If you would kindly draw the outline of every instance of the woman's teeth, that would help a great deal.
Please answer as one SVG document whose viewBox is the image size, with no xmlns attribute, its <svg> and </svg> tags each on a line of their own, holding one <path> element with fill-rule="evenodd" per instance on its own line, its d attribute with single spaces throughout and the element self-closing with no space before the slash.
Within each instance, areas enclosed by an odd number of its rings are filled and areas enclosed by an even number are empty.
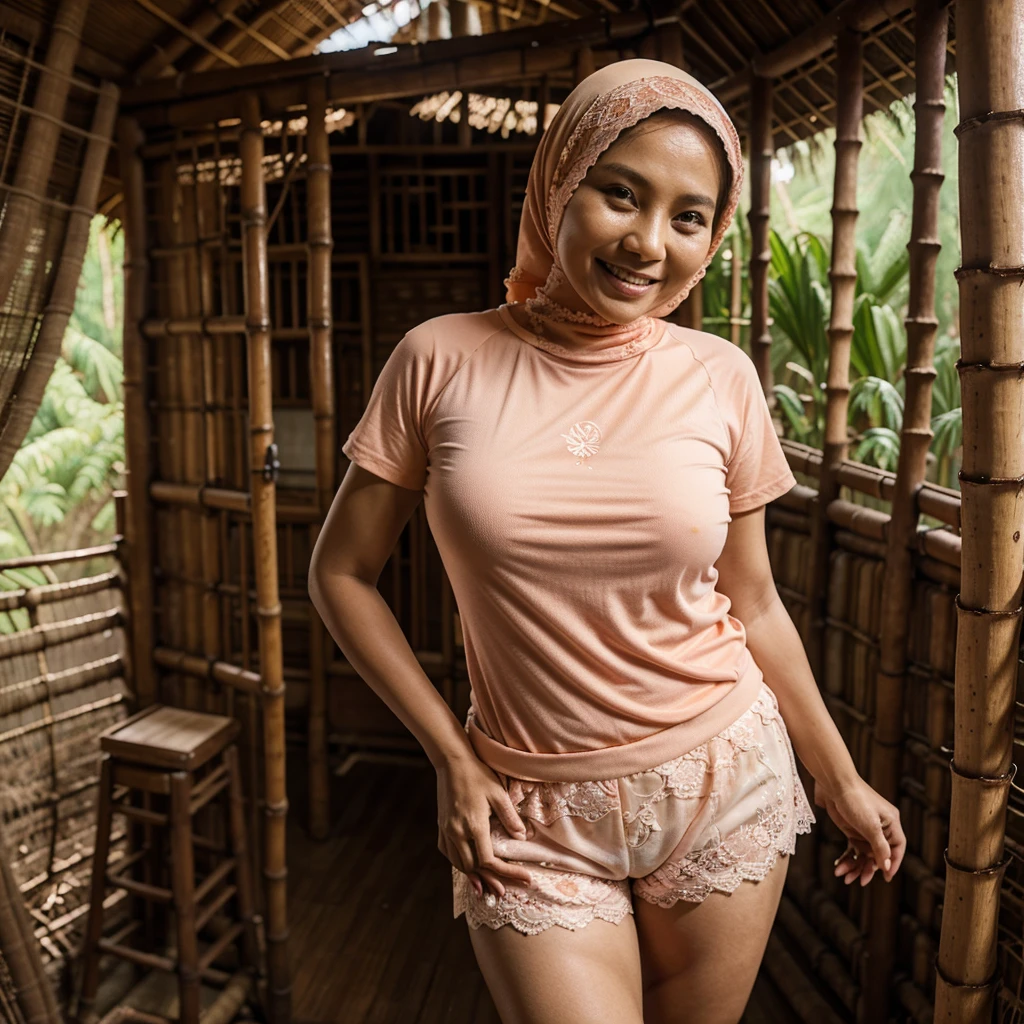
<svg viewBox="0 0 1024 1024">
<path fill-rule="evenodd" d="M 613 277 L 627 286 L 629 293 L 636 294 L 645 291 L 656 283 L 654 280 L 633 274 L 598 259 L 599 265 Z"/>
</svg>

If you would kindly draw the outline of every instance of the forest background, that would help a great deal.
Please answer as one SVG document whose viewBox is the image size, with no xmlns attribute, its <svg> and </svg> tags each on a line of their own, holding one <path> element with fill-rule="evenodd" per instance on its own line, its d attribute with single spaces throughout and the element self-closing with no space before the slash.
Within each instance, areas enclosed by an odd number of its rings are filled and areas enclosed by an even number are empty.
<svg viewBox="0 0 1024 1024">
<path fill-rule="evenodd" d="M 119 224 L 94 218 L 76 302 L 52 377 L 23 446 L 0 484 L 0 560 L 36 552 L 71 550 L 109 541 L 114 532 L 113 491 L 124 484 L 124 412 L 122 383 L 123 237 Z M 849 408 L 850 458 L 891 470 L 896 468 L 903 409 L 906 338 L 902 320 L 906 313 L 914 135 L 912 95 L 865 118 L 858 181 L 858 275 Z M 830 129 L 779 151 L 772 171 L 770 305 L 774 390 L 783 436 L 821 447 L 828 359 L 829 279 L 834 130 Z M 960 390 L 955 364 L 959 357 L 958 290 L 953 273 L 959 262 L 955 82 L 947 82 L 943 162 L 947 177 L 941 191 L 937 301 L 938 330 L 928 480 L 956 488 L 961 444 Z M 730 338 L 733 318 L 739 321 L 739 343 L 749 353 L 749 186 L 738 217 L 704 280 L 704 329 Z M 0 573 L 0 589 L 44 583 L 38 569 Z M 731 304 L 733 261 L 738 259 L 741 272 L 741 303 L 737 319 Z M 0 633 L 17 625 L 0 621 Z"/>
</svg>

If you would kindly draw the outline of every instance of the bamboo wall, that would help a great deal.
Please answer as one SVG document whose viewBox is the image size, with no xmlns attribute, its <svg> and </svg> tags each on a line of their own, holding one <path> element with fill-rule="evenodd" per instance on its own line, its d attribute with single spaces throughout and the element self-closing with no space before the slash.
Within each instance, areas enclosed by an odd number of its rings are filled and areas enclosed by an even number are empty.
<svg viewBox="0 0 1024 1024">
<path fill-rule="evenodd" d="M 305 125 L 301 108 L 258 110 L 252 96 L 197 102 L 195 124 L 172 131 L 152 129 L 123 153 L 137 161 L 139 230 L 131 265 L 147 275 L 132 312 L 141 324 L 139 394 L 135 460 L 150 482 L 132 512 L 138 547 L 153 550 L 153 606 L 133 605 L 133 613 L 155 634 L 151 698 L 228 711 L 241 717 L 271 934 L 284 935 L 284 908 L 272 909 L 284 866 L 275 856 L 281 774 L 262 754 L 282 749 L 279 672 L 291 731 L 309 740 L 309 826 L 315 836 L 327 831 L 327 739 L 332 737 L 344 771 L 356 757 L 401 756 L 418 748 L 391 713 L 354 674 L 310 611 L 305 588 L 307 561 L 329 498 L 346 468 L 337 455 L 392 347 L 411 326 L 443 312 L 486 309 L 502 301 L 532 144 L 510 139 L 468 140 L 465 126 L 418 124 L 397 99 L 361 106 L 348 132 L 320 132 L 320 110 L 332 107 L 331 86 L 314 77 L 301 86 L 316 125 Z M 898 472 L 885 472 L 848 461 L 847 406 L 864 59 L 864 33 L 851 22 L 836 21 L 836 88 L 838 97 L 827 436 L 824 452 L 783 442 L 801 485 L 768 509 L 769 542 L 777 586 L 804 639 L 822 694 L 864 777 L 899 808 L 909 850 L 894 883 L 846 886 L 832 871 L 846 838 L 822 811 L 814 834 L 800 838 L 763 968 L 802 1022 L 977 1020 L 996 1010 L 1004 1022 L 1021 1019 L 1023 802 L 998 764 L 954 764 L 954 745 L 982 716 L 967 690 L 977 671 L 962 640 L 961 494 L 924 481 L 930 426 L 940 139 L 949 9 L 941 0 L 920 0 L 915 17 L 917 94 L 906 410 Z M 420 506 L 381 577 L 380 588 L 433 681 L 459 716 L 468 700 L 457 613 Z M 799 54 L 786 69 L 758 71 L 753 116 L 752 352 L 766 388 L 771 384 L 766 289 L 767 167 L 779 102 L 773 79 L 802 66 Z M 998 824 L 981 865 L 952 854 L 950 808 L 957 777 L 999 785 L 990 805 Z M 1019 686 L 1017 633 L 1003 632 L 1003 728 L 1016 714 L 1005 701 Z M 956 945 L 943 909 L 951 891 L 969 927 Z M 994 29 L 970 54 L 981 65 L 998 49 Z M 1019 10 L 1022 0 L 983 0 L 985 11 Z M 1019 95 L 1004 87 L 998 109 L 1019 110 Z M 996 513 L 993 506 L 978 506 L 980 537 Z M 1000 252 L 1014 275 L 1020 268 L 1008 241 Z M 572 65 L 584 74 L 595 56 L 588 49 Z M 1018 307 L 1008 307 L 999 329 L 1020 321 Z M 260 458 L 273 437 L 279 468 Z M 976 960 L 977 924 L 991 940 Z M 283 1007 L 288 985 L 278 965 L 276 983 Z M 967 438 L 982 428 L 964 419 Z M 1011 451 L 1018 439 L 1004 422 Z"/>
<path fill-rule="evenodd" d="M 42 963 L 46 983 L 35 1001 L 8 1006 L 3 1020 L 19 1021 L 22 1011 L 32 1020 L 56 1022 L 60 1017 L 45 1014 L 45 995 L 66 1007 L 72 992 L 74 960 L 83 934 L 88 903 L 95 827 L 94 795 L 98 776 L 98 735 L 125 716 L 132 695 L 127 682 L 124 575 L 118 563 L 124 528 L 119 525 L 116 541 L 97 548 L 0 562 L 0 780 L 0 857 L 6 858 L 0 869 L 0 955 L 8 961 L 4 982 L 22 996 L 33 959 Z M 26 945 L 20 954 L 12 938 L 16 916 L 9 899 L 20 899 L 27 911 Z M 132 911 L 126 892 L 109 897 L 109 922 L 116 928 Z M 116 817 L 110 856 L 115 862 L 126 853 L 128 838 L 125 822 Z M 123 522 L 123 503 L 119 500 L 119 524 Z"/>
</svg>

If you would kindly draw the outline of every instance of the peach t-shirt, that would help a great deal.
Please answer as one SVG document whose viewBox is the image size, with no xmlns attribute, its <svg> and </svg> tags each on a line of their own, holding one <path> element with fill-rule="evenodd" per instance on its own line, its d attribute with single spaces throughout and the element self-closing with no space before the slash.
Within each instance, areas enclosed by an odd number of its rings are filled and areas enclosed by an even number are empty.
<svg viewBox="0 0 1024 1024">
<path fill-rule="evenodd" d="M 743 351 L 722 338 L 656 320 L 656 330 L 643 341 L 564 349 L 530 333 L 502 306 L 484 312 L 444 314 L 412 328 L 395 347 L 376 382 L 366 409 L 342 450 L 350 460 L 401 487 L 423 490 L 427 518 L 453 588 L 461 620 L 475 718 L 467 729 L 474 750 L 495 771 L 533 781 L 603 780 L 643 771 L 693 749 L 729 725 L 754 703 L 763 677 L 746 646 L 746 631 L 714 585 L 731 515 L 764 505 L 797 483 L 780 446 L 754 365 Z"/>
</svg>

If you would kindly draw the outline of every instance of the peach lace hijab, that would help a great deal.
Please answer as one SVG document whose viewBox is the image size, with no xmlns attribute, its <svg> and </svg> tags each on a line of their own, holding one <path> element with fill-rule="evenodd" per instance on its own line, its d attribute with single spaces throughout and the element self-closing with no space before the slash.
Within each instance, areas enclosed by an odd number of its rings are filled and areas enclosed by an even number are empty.
<svg viewBox="0 0 1024 1024">
<path fill-rule="evenodd" d="M 698 80 L 670 63 L 642 58 L 620 61 L 600 69 L 579 83 L 560 107 L 540 141 L 529 174 L 517 245 L 516 262 L 505 281 L 507 304 L 523 303 L 540 347 L 559 353 L 598 358 L 626 358 L 654 343 L 660 335 L 657 319 L 673 311 L 702 277 L 723 238 L 738 204 L 744 172 L 737 131 L 719 101 Z M 678 108 L 704 119 L 721 140 L 732 172 L 731 186 L 703 265 L 680 291 L 649 313 L 626 324 L 617 324 L 600 316 L 570 287 L 557 257 L 556 242 L 563 213 L 578 185 L 600 156 L 622 132 L 660 108 Z M 555 301 L 550 294 L 556 287 L 573 293 L 572 308 Z"/>
</svg>

